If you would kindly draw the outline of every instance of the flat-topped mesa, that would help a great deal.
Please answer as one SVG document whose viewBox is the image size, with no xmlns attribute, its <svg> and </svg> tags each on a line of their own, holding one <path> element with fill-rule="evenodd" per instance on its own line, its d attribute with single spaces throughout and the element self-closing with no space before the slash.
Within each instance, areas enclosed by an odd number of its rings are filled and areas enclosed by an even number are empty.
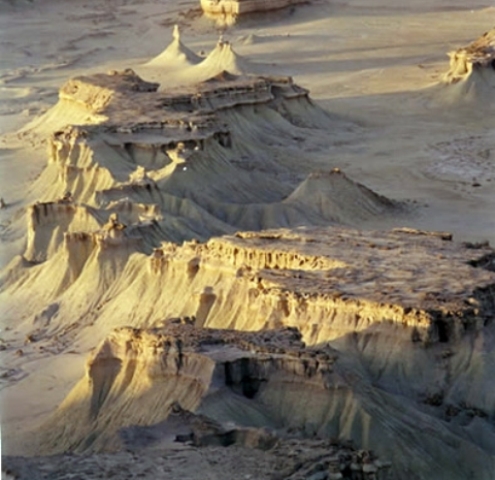
<svg viewBox="0 0 495 480">
<path fill-rule="evenodd" d="M 127 69 L 121 72 L 113 70 L 106 74 L 95 74 L 87 76 L 77 77 L 70 80 L 62 87 L 59 93 L 60 100 L 69 100 L 77 103 L 83 106 L 93 113 L 102 113 L 110 103 L 115 96 L 124 95 L 131 92 L 135 93 L 154 92 L 158 89 L 159 84 L 147 82 L 143 80 L 131 69 Z"/>
<path fill-rule="evenodd" d="M 237 16 L 250 13 L 257 13 L 275 10 L 298 4 L 307 3 L 307 0 L 201 0 L 201 5 L 203 12 L 214 16 L 221 15 L 228 15 Z"/>
<path fill-rule="evenodd" d="M 310 345 L 327 341 L 380 324 L 405 327 L 404 332 L 411 340 L 425 343 L 454 341 L 470 331 L 479 330 L 492 321 L 495 304 L 495 273 L 491 272 L 495 255 L 493 249 L 485 246 L 475 249 L 446 240 L 447 236 L 407 230 L 384 232 L 359 231 L 334 227 L 330 229 L 314 228 L 241 233 L 212 240 L 205 244 L 190 242 L 180 247 L 165 244 L 151 257 L 151 270 L 165 279 L 184 271 L 197 286 L 211 272 L 221 272 L 224 284 L 209 308 L 205 326 L 216 328 L 224 326 L 249 330 L 277 325 L 296 326 Z M 233 304 L 237 305 L 234 316 L 231 310 Z"/>
<path fill-rule="evenodd" d="M 146 117 L 151 128 L 153 121 L 164 126 L 170 126 L 174 123 L 185 123 L 189 117 L 193 124 L 202 127 L 204 122 L 209 120 L 197 114 L 205 109 L 202 101 L 210 101 L 206 109 L 231 108 L 238 105 L 270 102 L 274 97 L 291 98 L 307 96 L 308 91 L 294 84 L 290 77 L 278 76 L 255 76 L 223 71 L 200 83 L 190 86 L 158 91 L 158 84 L 144 81 L 131 70 L 110 74 L 96 74 L 72 79 L 60 90 L 60 98 L 83 105 L 94 113 L 104 113 L 109 117 L 104 126 L 114 125 L 122 130 L 129 121 L 125 116 L 132 108 L 134 121 L 139 130 L 139 125 L 147 126 Z M 216 57 L 235 56 L 229 43 L 223 42 L 217 54 L 214 50 L 208 60 L 213 63 L 220 62 Z M 116 108 L 109 110 L 112 105 Z"/>
<path fill-rule="evenodd" d="M 182 144 L 189 149 L 203 149 L 206 141 L 212 139 L 225 147 L 231 146 L 230 130 L 218 113 L 223 110 L 249 105 L 262 104 L 277 108 L 281 102 L 308 97 L 308 91 L 294 84 L 290 77 L 258 77 L 233 75 L 225 72 L 194 86 L 160 92 L 151 87 L 134 74 L 98 75 L 80 77 L 74 80 L 78 88 L 73 89 L 63 88 L 65 101 L 73 100 L 80 103 L 82 95 L 90 104 L 94 100 L 98 105 L 94 110 L 105 114 L 106 120 L 98 125 L 60 127 L 52 134 L 48 144 L 49 162 L 65 168 L 70 166 L 80 168 L 100 167 L 110 169 L 116 165 L 113 159 L 118 160 L 119 169 L 128 172 L 134 169 L 136 163 L 149 170 L 162 168 L 173 159 L 178 144 Z M 167 157 L 167 151 L 173 152 L 172 157 Z"/>
<path fill-rule="evenodd" d="M 486 70 L 487 74 L 491 75 L 495 78 L 495 28 L 483 35 L 478 39 L 467 46 L 449 53 L 450 61 L 450 68 L 444 78 L 447 83 L 455 83 L 467 78 L 475 71 Z M 494 79 L 492 85 L 495 84 Z"/>
</svg>

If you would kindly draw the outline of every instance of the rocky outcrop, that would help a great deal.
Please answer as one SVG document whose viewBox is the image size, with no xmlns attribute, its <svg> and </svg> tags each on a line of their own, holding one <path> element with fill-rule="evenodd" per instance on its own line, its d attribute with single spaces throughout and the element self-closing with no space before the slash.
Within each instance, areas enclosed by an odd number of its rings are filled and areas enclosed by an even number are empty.
<svg viewBox="0 0 495 480">
<path fill-rule="evenodd" d="M 277 478 L 300 480 L 310 478 L 335 479 L 401 478 L 402 472 L 411 471 L 411 479 L 426 479 L 433 472 L 436 478 L 462 478 L 468 470 L 466 457 L 479 466 L 480 478 L 488 478 L 489 456 L 481 450 L 471 450 L 469 428 L 458 427 L 454 433 L 445 427 L 448 423 L 386 392 L 372 389 L 372 381 L 347 355 L 328 346 L 306 347 L 298 330 L 291 328 L 260 332 L 203 329 L 194 325 L 195 318 L 170 318 L 160 326 L 149 330 L 127 328 L 119 329 L 102 342 L 88 360 L 85 375 L 39 432 L 40 450 L 46 453 L 126 450 L 145 452 L 147 448 L 162 451 L 173 441 L 202 448 L 220 447 L 255 448 L 284 457 Z M 372 448 L 377 453 L 353 448 L 351 440 L 366 449 Z M 391 459 L 392 466 L 378 458 Z"/>
<path fill-rule="evenodd" d="M 251 13 L 263 12 L 280 9 L 290 6 L 303 3 L 307 3 L 307 0 L 223 0 L 201 0 L 201 7 L 205 13 L 215 15 L 234 15 L 236 16 Z"/>
<path fill-rule="evenodd" d="M 28 208 L 27 248 L 24 255 L 26 259 L 32 262 L 40 262 L 45 261 L 55 253 L 63 240 L 64 233 L 71 231 L 84 231 L 98 229 L 100 224 L 97 214 L 93 209 L 79 205 L 75 205 L 72 201 L 70 192 L 56 202 L 37 203 Z"/>
<path fill-rule="evenodd" d="M 179 246 L 173 243 L 164 243 L 147 256 L 131 253 L 151 251 L 152 243 L 163 234 L 159 223 L 151 222 L 120 229 L 113 225 L 93 233 L 65 233 L 63 250 L 32 272 L 30 267 L 16 271 L 16 281 L 11 284 L 12 292 L 39 275 L 50 277 L 55 273 L 67 279 L 62 283 L 71 296 L 62 299 L 72 313 L 66 320 L 73 323 L 75 311 L 70 307 L 72 295 L 78 306 L 79 328 L 91 321 L 102 325 L 101 334 L 120 317 L 122 326 L 129 322 L 126 312 L 132 311 L 132 326 L 148 325 L 165 316 L 196 316 L 201 326 L 253 330 L 285 326 L 299 328 L 308 344 L 318 344 L 381 326 L 409 343 L 423 345 L 455 343 L 493 323 L 495 275 L 492 271 L 495 255 L 488 245 L 472 248 L 451 241 L 448 235 L 433 235 L 412 230 L 399 230 L 388 232 L 360 231 L 341 228 L 308 228 L 240 233 L 200 243 L 192 241 Z M 40 290 L 46 302 L 59 302 L 61 291 L 48 281 Z M 101 307 L 92 314 L 75 298 L 83 293 L 91 296 Z M 88 289 L 84 283 L 89 277 L 113 279 L 105 288 Z M 21 302 L 28 315 L 32 314 L 36 298 Z M 81 256 L 81 243 L 84 251 L 101 253 Z M 120 295 L 125 295 L 125 309 L 121 307 Z M 113 259 L 105 266 L 104 258 Z"/>
<path fill-rule="evenodd" d="M 222 40 L 202 63 L 202 72 L 218 73 L 192 86 L 186 84 L 178 88 L 159 88 L 158 84 L 142 80 L 132 69 L 78 77 L 67 82 L 61 89 L 59 104 L 32 125 L 32 132 L 51 130 L 48 140 L 48 165 L 32 189 L 40 194 L 38 205 L 30 209 L 28 224 L 28 247 L 24 256 L 31 262 L 41 262 L 53 257 L 61 245 L 64 233 L 93 233 L 114 213 L 120 214 L 126 224 L 137 233 L 146 234 L 142 244 L 147 254 L 163 241 L 203 240 L 239 229 L 248 230 L 306 225 L 327 225 L 331 223 L 361 223 L 403 213 L 398 204 L 379 197 L 341 174 L 307 173 L 308 165 L 300 160 L 302 143 L 316 133 L 327 141 L 327 127 L 339 128 L 330 116 L 319 109 L 310 100 L 308 91 L 294 83 L 290 77 L 244 75 L 221 70 L 226 64 L 239 73 L 250 69 L 250 62 L 236 54 L 229 43 Z M 173 45 L 182 52 L 185 48 L 176 32 Z M 262 137 L 268 146 L 260 150 L 256 139 Z M 288 175 L 287 167 L 291 162 L 297 171 Z"/>
<path fill-rule="evenodd" d="M 264 383 L 272 379 L 323 384 L 331 373 L 336 354 L 330 349 L 305 349 L 299 333 L 293 329 L 270 332 L 250 333 L 197 329 L 192 325 L 171 320 L 163 327 L 148 331 L 125 328 L 116 331 L 102 343 L 88 361 L 85 376 L 73 390 L 44 428 L 45 432 L 42 448 L 49 452 L 55 451 L 115 448 L 118 444 L 116 434 L 123 427 L 156 423 L 165 420 L 177 402 L 188 410 L 195 410 L 209 397 L 214 399 L 226 391 L 240 396 L 238 401 L 243 402 L 242 398 L 253 398 Z M 77 428 L 68 429 L 62 425 L 76 414 L 81 420 Z M 207 435 L 197 432 L 195 438 L 198 445 L 208 445 Z M 217 428 L 217 440 L 221 437 Z M 122 416 L 125 411 L 125 422 Z"/>
<path fill-rule="evenodd" d="M 478 70 L 487 70 L 493 76 L 495 76 L 495 28 L 484 33 L 481 37 L 467 46 L 449 53 L 450 61 L 450 67 L 449 71 L 445 76 L 445 81 L 451 83 L 455 83 L 467 78 L 474 72 Z"/>
<path fill-rule="evenodd" d="M 171 445 L 160 449 L 140 448 L 138 452 L 129 450 L 116 453 L 77 455 L 71 454 L 48 457 L 4 457 L 2 473 L 7 479 L 28 480 L 41 480 L 48 477 L 55 478 L 69 471 L 83 480 L 103 476 L 114 475 L 123 480 L 132 479 L 138 475 L 145 480 L 153 480 L 165 470 L 170 480 L 178 480 L 208 476 L 220 480 L 228 480 L 234 477 L 246 478 L 253 475 L 259 480 L 388 480 L 389 464 L 373 457 L 372 452 L 354 449 L 351 445 L 321 440 L 299 439 L 283 440 L 277 439 L 277 445 L 266 451 L 241 446 L 235 443 L 233 449 L 214 445 L 198 447 L 189 446 L 180 449 L 180 444 Z M 215 422 L 189 413 L 188 423 L 195 423 L 196 430 L 204 424 L 210 430 L 215 427 Z M 259 429 L 239 429 L 235 432 L 250 432 L 245 436 L 268 436 Z M 219 437 L 224 438 L 221 432 L 216 432 L 210 439 Z M 200 438 L 204 438 L 202 428 Z M 189 467 L 184 468 L 184 461 Z"/>
<path fill-rule="evenodd" d="M 232 300 L 226 290 L 222 292 L 222 302 L 215 302 L 206 324 L 213 327 L 228 325 L 232 328 L 249 329 L 281 324 L 300 328 L 306 341 L 312 344 L 332 339 L 352 331 L 364 330 L 381 322 L 403 326 L 413 342 L 449 342 L 460 338 L 467 332 L 479 330 L 492 321 L 494 302 L 494 274 L 486 270 L 471 267 L 479 261 L 493 262 L 494 255 L 491 249 L 469 249 L 438 236 L 415 231 L 399 230 L 388 233 L 360 232 L 341 229 L 323 230 L 308 230 L 240 233 L 235 236 L 212 240 L 206 244 L 188 244 L 181 248 L 167 245 L 152 257 L 152 270 L 168 278 L 167 272 L 176 272 L 176 261 L 183 265 L 197 258 L 195 280 L 214 265 L 228 267 L 236 279 L 231 292 L 246 299 L 244 307 L 237 308 L 233 317 L 222 310 Z M 249 312 L 262 312 L 259 324 Z"/>
<path fill-rule="evenodd" d="M 450 101 L 478 102 L 488 107 L 493 106 L 492 98 L 495 91 L 495 28 L 482 35 L 479 39 L 466 46 L 449 53 L 450 60 L 449 71 L 443 76 L 443 83 L 447 84 L 449 88 L 445 94 Z"/>
<path fill-rule="evenodd" d="M 284 458 L 295 458 L 284 478 L 303 479 L 371 478 L 382 472 L 369 448 L 393 462 L 392 478 L 463 480 L 471 476 L 492 480 L 495 397 L 490 376 L 494 366 L 495 254 L 488 244 L 457 244 L 450 234 L 398 229 L 383 232 L 343 228 L 402 223 L 409 210 L 359 184 L 331 165 L 321 170 L 335 128 L 355 139 L 356 127 L 320 110 L 291 78 L 250 74 L 255 65 L 222 40 L 205 60 L 197 60 L 176 34 L 172 46 L 159 61 L 137 67 L 152 80 L 181 72 L 170 85 L 147 81 L 132 70 L 79 77 L 62 87 L 59 104 L 29 126 L 31 133 L 48 134 L 49 165 L 32 188 L 40 201 L 28 209 L 28 249 L 2 272 L 2 303 L 8 327 L 26 331 L 22 349 L 5 346 L 5 354 L 30 359 L 73 348 L 81 352 L 93 349 L 84 376 L 44 426 L 37 449 L 50 453 L 68 450 L 79 452 L 129 447 L 136 432 L 170 432 L 170 414 L 179 405 L 194 420 L 176 435 L 187 443 L 277 448 L 272 442 L 295 437 L 321 439 L 318 464 L 302 462 L 285 450 Z M 346 450 L 342 455 L 328 446 L 327 438 L 349 439 L 365 451 Z M 201 82 L 179 82 L 193 72 Z M 172 64 L 180 57 L 184 71 Z"/>
</svg>

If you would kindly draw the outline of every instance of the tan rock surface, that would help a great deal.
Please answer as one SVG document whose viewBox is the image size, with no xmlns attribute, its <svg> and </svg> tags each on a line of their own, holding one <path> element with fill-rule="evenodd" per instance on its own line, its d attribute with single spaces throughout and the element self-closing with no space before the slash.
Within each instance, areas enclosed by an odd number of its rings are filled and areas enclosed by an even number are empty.
<svg viewBox="0 0 495 480">
<path fill-rule="evenodd" d="M 302 3 L 306 3 L 308 0 L 201 0 L 201 6 L 203 11 L 208 14 L 219 15 L 232 15 L 236 16 L 240 15 L 270 11 L 275 10 Z"/>
<path fill-rule="evenodd" d="M 338 456 L 345 445 L 307 437 L 353 439 L 356 448 L 377 450 L 381 459 L 392 461 L 391 479 L 492 480 L 495 454 L 494 411 L 493 253 L 484 240 L 494 240 L 492 73 L 489 62 L 490 32 L 457 57 L 453 70 L 471 73 L 454 83 L 444 82 L 445 53 L 459 48 L 493 27 L 493 5 L 486 0 L 460 1 L 420 0 L 402 6 L 391 0 L 322 2 L 238 22 L 219 38 L 218 26 L 201 16 L 197 1 L 179 5 L 165 1 L 93 0 L 63 5 L 58 0 L 0 1 L 0 87 L 1 264 L 9 266 L 0 274 L 3 325 L 0 340 L 0 391 L 3 451 L 15 454 L 36 453 L 35 436 L 41 422 L 50 448 L 84 449 L 90 445 L 141 449 L 140 462 L 127 453 L 9 459 L 19 475 L 44 478 L 131 476 L 228 479 L 245 476 L 321 480 L 374 474 L 379 465 L 367 450 Z M 274 330 L 296 325 L 310 347 L 338 352 L 329 372 L 308 376 L 314 361 L 280 352 L 272 335 L 262 351 L 228 342 L 183 348 L 190 363 L 177 371 L 179 356 L 163 347 L 164 334 L 177 353 L 185 334 L 203 339 L 203 326 Z M 172 397 L 198 404 L 199 438 L 236 444 L 226 448 L 171 446 L 160 441 Z M 302 437 L 290 446 L 263 452 L 241 448 L 264 443 L 274 433 L 280 437 Z M 389 230 L 403 226 L 454 232 L 454 239 L 471 242 L 464 246 L 445 238 Z M 219 376 L 209 377 L 196 363 L 221 367 Z M 74 418 L 91 418 L 91 405 L 98 419 L 81 426 Z M 125 334 L 138 328 L 144 341 Z M 96 362 L 84 374 L 87 355 Z M 153 453 L 141 447 L 159 440 Z M 235 372 L 236 383 L 228 382 L 226 372 Z M 227 333 L 207 331 L 216 340 Z M 374 231 L 353 231 L 338 224 Z M 265 238 L 255 231 L 271 228 Z M 140 400 L 152 408 L 140 410 Z"/>
<path fill-rule="evenodd" d="M 450 63 L 448 72 L 444 75 L 443 81 L 449 86 L 443 94 L 450 102 L 474 104 L 482 103 L 489 107 L 493 107 L 493 95 L 495 91 L 495 27 L 485 33 L 479 38 L 465 47 L 449 52 Z"/>
</svg>

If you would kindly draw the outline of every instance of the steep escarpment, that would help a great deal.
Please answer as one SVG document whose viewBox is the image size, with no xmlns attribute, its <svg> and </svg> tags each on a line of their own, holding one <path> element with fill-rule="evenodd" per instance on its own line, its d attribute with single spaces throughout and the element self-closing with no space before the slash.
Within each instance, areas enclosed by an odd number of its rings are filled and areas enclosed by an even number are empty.
<svg viewBox="0 0 495 480">
<path fill-rule="evenodd" d="M 25 248 L 0 275 L 2 308 L 6 320 L 0 353 L 12 366 L 2 372 L 2 379 L 17 395 L 30 382 L 47 392 L 49 382 L 65 382 L 63 396 L 59 390 L 42 407 L 49 420 L 31 429 L 22 447 L 30 453 L 95 452 L 137 450 L 173 442 L 178 449 L 254 447 L 285 461 L 277 478 L 304 479 L 372 478 L 387 472 L 375 457 L 391 461 L 390 478 L 415 480 L 476 478 L 492 480 L 495 454 L 495 396 L 491 374 L 494 368 L 495 252 L 486 244 L 459 244 L 449 235 L 402 228 L 380 231 L 382 225 L 403 225 L 414 212 L 355 181 L 338 168 L 337 139 L 359 150 L 358 126 L 321 110 L 291 78 L 265 73 L 263 65 L 241 56 L 223 38 L 204 60 L 182 42 L 176 30 L 172 44 L 156 59 L 126 70 L 78 77 L 65 83 L 56 106 L 20 133 L 36 143 L 46 135 L 48 166 L 27 192 L 31 203 L 26 212 L 28 235 Z M 77 366 L 87 352 L 91 355 L 77 385 L 61 362 Z M 299 453 L 312 449 L 315 455 L 306 464 Z"/>
<path fill-rule="evenodd" d="M 303 378 L 307 372 L 310 377 L 320 377 L 332 365 L 333 355 L 315 350 L 311 356 L 309 351 L 301 359 L 299 349 L 303 345 L 297 331 L 283 330 L 279 332 L 251 333 L 197 329 L 192 325 L 176 323 L 173 319 L 167 326 L 148 331 L 125 328 L 116 331 L 100 345 L 88 362 L 85 376 L 74 389 L 45 426 L 49 438 L 42 440 L 47 450 L 70 450 L 103 449 L 118 446 L 117 431 L 123 427 L 158 423 L 167 418 L 176 402 L 188 410 L 196 410 L 206 397 L 211 397 L 213 402 L 224 396 L 245 411 L 236 416 L 241 425 L 250 426 L 249 410 L 259 428 L 263 426 L 264 415 L 244 399 L 254 396 L 262 383 L 279 374 L 288 378 L 294 375 Z M 80 427 L 61 435 L 64 423 L 75 414 L 81 417 Z"/>
<path fill-rule="evenodd" d="M 386 233 L 357 231 L 339 228 L 286 230 L 244 233 L 211 240 L 206 243 L 189 242 L 181 246 L 166 242 L 148 256 L 144 254 L 148 235 L 140 233 L 137 226 L 126 228 L 112 216 L 109 225 L 102 233 L 87 234 L 67 233 L 60 251 L 45 263 L 21 266 L 15 262 L 6 273 L 6 294 L 22 296 L 26 285 L 39 284 L 34 295 L 32 290 L 22 300 L 23 307 L 17 309 L 18 317 L 28 320 L 40 307 L 39 298 L 58 303 L 71 314 L 54 328 L 60 333 L 71 324 L 79 325 L 77 331 L 89 324 L 101 325 L 100 336 L 120 318 L 121 324 L 148 325 L 166 316 L 195 316 L 202 326 L 254 330 L 284 325 L 300 328 L 306 342 L 315 344 L 380 326 L 394 332 L 396 336 L 418 344 L 445 343 L 459 340 L 471 332 L 478 332 L 492 322 L 494 303 L 494 273 L 480 266 L 493 264 L 493 251 L 488 247 L 468 248 L 451 241 L 448 235 L 439 236 L 401 229 Z M 65 278 L 62 291 L 52 282 L 39 280 L 53 277 L 55 271 L 57 277 Z M 79 252 L 83 245 L 92 245 L 83 266 Z M 87 288 L 88 279 L 108 279 L 97 288 Z M 93 297 L 92 303 L 80 305 L 78 298 L 84 292 Z M 72 274 L 74 261 L 78 264 L 77 275 Z M 89 310 L 93 305 L 99 305 L 97 312 Z M 106 265 L 104 258 L 114 259 Z"/>
<path fill-rule="evenodd" d="M 300 437 L 339 438 L 343 441 L 352 441 L 391 461 L 391 478 L 400 478 L 401 472 L 411 471 L 411 478 L 426 478 L 434 472 L 436 478 L 464 478 L 473 464 L 481 466 L 478 478 L 489 478 L 490 455 L 481 449 L 473 448 L 469 426 L 460 426 L 451 432 L 448 422 L 387 391 L 373 390 L 371 378 L 344 352 L 338 352 L 328 346 L 306 347 L 297 329 L 285 329 L 253 333 L 205 329 L 195 326 L 191 318 L 169 319 L 164 325 L 147 331 L 127 328 L 116 330 L 102 343 L 88 361 L 85 375 L 42 428 L 38 440 L 46 453 L 65 451 L 83 452 L 152 446 L 161 448 L 172 439 L 202 447 L 214 445 L 237 445 L 272 450 L 278 443 L 280 448 L 296 434 Z M 326 478 L 352 478 L 351 471 L 384 475 L 386 463 L 354 458 L 357 453 L 350 451 L 348 460 L 329 460 L 321 470 L 328 468 Z M 298 476 L 287 471 L 285 478 L 306 478 L 299 466 Z"/>
<path fill-rule="evenodd" d="M 324 112 L 311 101 L 308 91 L 294 83 L 290 77 L 249 75 L 250 62 L 236 54 L 228 42 L 220 41 L 211 54 L 199 65 L 192 61 L 177 69 L 200 68 L 207 80 L 178 88 L 142 80 L 132 69 L 79 77 L 68 81 L 61 89 L 58 104 L 23 130 L 23 135 L 41 138 L 49 132 L 47 140 L 48 161 L 45 169 L 30 189 L 29 196 L 37 201 L 28 208 L 27 221 L 28 241 L 23 258 L 34 264 L 64 255 L 64 235 L 70 235 L 70 240 L 93 237 L 113 214 L 117 216 L 133 237 L 142 236 L 139 251 L 149 254 L 164 241 L 178 242 L 194 239 L 204 241 L 216 235 L 230 234 L 235 231 L 341 223 L 359 226 L 389 221 L 408 213 L 403 205 L 380 196 L 347 177 L 339 170 L 314 172 L 320 160 L 319 148 L 328 145 L 327 128 L 352 133 L 353 126 Z M 178 50 L 191 59 L 176 30 L 171 50 L 158 64 L 175 64 Z M 306 152 L 305 145 L 309 141 L 315 154 Z"/>
<path fill-rule="evenodd" d="M 91 346 L 98 337 L 103 341 L 88 363 L 86 374 L 43 428 L 41 444 L 51 452 L 67 449 L 78 451 L 121 446 L 121 433 L 138 426 L 160 429 L 175 403 L 221 423 L 232 422 L 241 429 L 269 427 L 284 435 L 291 430 L 306 436 L 347 438 L 391 461 L 395 479 L 408 470 L 413 478 L 465 478 L 473 467 L 480 478 L 490 478 L 492 469 L 495 401 L 489 375 L 495 361 L 491 346 L 494 330 L 494 251 L 487 245 L 455 244 L 449 234 L 400 229 L 385 233 L 333 228 L 243 232 L 204 243 L 164 244 L 148 256 L 137 251 L 114 216 L 107 229 L 116 233 L 93 238 L 69 233 L 65 238 L 66 260 L 53 257 L 41 265 L 17 267 L 16 277 L 8 279 L 10 298 L 20 298 L 29 285 L 46 285 L 39 297 L 25 296 L 18 314 L 30 319 L 39 301 L 56 306 L 57 321 L 45 322 L 40 311 L 29 336 L 53 349 L 74 344 Z M 85 418 L 70 430 L 71 418 Z M 56 280 L 51 269 L 57 264 L 60 280 Z M 36 345 L 23 347 L 27 355 Z M 114 327 L 134 326 L 112 332 Z"/>
</svg>

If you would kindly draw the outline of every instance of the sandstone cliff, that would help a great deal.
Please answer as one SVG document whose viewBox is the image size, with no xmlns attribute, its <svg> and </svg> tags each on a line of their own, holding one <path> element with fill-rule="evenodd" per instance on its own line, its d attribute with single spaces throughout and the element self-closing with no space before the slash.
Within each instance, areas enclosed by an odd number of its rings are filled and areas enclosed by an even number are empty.
<svg viewBox="0 0 495 480">
<path fill-rule="evenodd" d="M 28 211 L 28 244 L 23 258 L 33 262 L 43 261 L 55 255 L 62 243 L 64 234 L 80 232 L 96 232 L 114 212 L 132 230 L 143 237 L 141 252 L 149 253 L 164 240 L 178 242 L 195 238 L 201 240 L 240 229 L 249 230 L 306 225 L 327 225 L 335 222 L 354 225 L 375 224 L 406 213 L 404 205 L 387 199 L 354 182 L 339 170 L 312 172 L 311 163 L 300 161 L 305 141 L 323 142 L 327 128 L 347 129 L 349 125 L 331 117 L 313 104 L 306 90 L 298 86 L 288 77 L 237 75 L 224 71 L 194 86 L 184 86 L 179 89 L 159 88 L 158 84 L 142 80 L 133 70 L 74 78 L 61 88 L 59 103 L 27 129 L 33 134 L 42 135 L 49 130 L 55 130 L 48 136 L 48 164 L 31 189 L 38 198 Z M 219 43 L 204 63 L 203 71 L 216 72 L 225 62 L 249 67 L 248 63 L 239 59 L 228 43 Z M 260 137 L 268 146 L 262 150 L 257 147 Z M 181 44 L 177 33 L 174 43 Z"/>
<path fill-rule="evenodd" d="M 478 470 L 479 478 L 489 478 L 490 458 L 480 449 L 472 448 L 469 427 L 459 427 L 453 431 L 446 427 L 452 422 L 400 399 L 390 391 L 372 389 L 372 379 L 344 351 L 339 352 L 328 346 L 306 347 L 299 332 L 294 328 L 253 333 L 235 331 L 203 329 L 193 325 L 194 318 L 169 319 L 165 325 L 147 331 L 126 328 L 115 331 L 98 348 L 88 361 L 85 376 L 41 429 L 41 449 L 47 453 L 63 451 L 86 452 L 150 446 L 162 450 L 170 439 L 203 447 L 214 445 L 233 445 L 270 450 L 278 444 L 280 450 L 293 436 L 349 439 L 366 448 L 372 448 L 380 457 L 392 460 L 391 478 L 401 478 L 401 472 L 409 470 L 412 478 L 464 478 L 474 465 L 486 465 Z M 324 467 L 298 467 L 292 474 L 286 463 L 283 479 L 305 478 L 319 470 L 329 469 L 321 478 L 384 478 L 389 469 L 383 461 L 373 461 L 373 453 L 365 461 L 352 451 L 330 454 L 332 448 L 328 445 L 319 455 Z"/>
<path fill-rule="evenodd" d="M 41 314 L 31 334 L 34 339 L 57 339 L 47 342 L 51 349 L 70 344 L 91 345 L 100 337 L 102 344 L 88 362 L 87 373 L 45 427 L 43 444 L 49 451 L 97 449 L 119 445 L 117 431 L 135 425 L 153 425 L 166 419 L 174 402 L 217 420 L 254 428 L 295 429 L 305 436 L 339 437 L 374 450 L 393 463 L 392 472 L 415 471 L 413 478 L 464 478 L 473 460 L 480 477 L 489 479 L 494 398 L 489 376 L 495 361 L 492 347 L 495 275 L 493 250 L 485 245 L 456 244 L 449 235 L 406 230 L 383 233 L 334 228 L 285 230 L 244 233 L 200 243 L 164 244 L 149 257 L 135 253 L 136 247 L 116 234 L 94 241 L 72 234 L 66 237 L 67 259 L 54 258 L 29 270 L 24 280 L 17 279 L 8 290 L 17 299 L 29 285 L 46 285 L 41 296 L 47 304 L 57 305 L 57 322 L 44 321 Z M 149 332 L 127 328 L 111 333 L 116 325 L 153 326 Z M 32 312 L 40 298 L 22 300 L 24 311 Z M 57 284 L 50 264 L 66 265 Z M 87 419 L 72 429 L 64 427 L 75 417 Z M 286 338 L 270 331 L 289 327 Z M 233 332 L 202 329 L 206 327 L 237 329 Z M 241 333 L 237 330 L 260 330 L 267 333 Z M 118 223 L 106 227 L 119 231 Z M 459 445 L 453 453 L 448 445 Z"/>
</svg>

